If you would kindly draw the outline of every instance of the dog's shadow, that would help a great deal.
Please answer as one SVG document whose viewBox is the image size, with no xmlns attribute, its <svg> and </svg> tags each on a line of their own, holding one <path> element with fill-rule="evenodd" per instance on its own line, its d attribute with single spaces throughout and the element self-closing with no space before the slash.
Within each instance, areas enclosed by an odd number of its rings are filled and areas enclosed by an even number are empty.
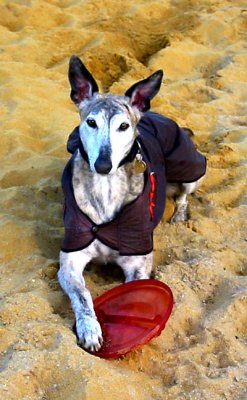
<svg viewBox="0 0 247 400">
<path fill-rule="evenodd" d="M 100 262 L 96 262 L 92 261 L 92 262 L 88 264 L 85 270 L 84 275 L 85 280 L 88 287 L 93 297 L 94 298 L 100 295 L 105 291 L 109 289 L 114 286 L 118 285 L 124 282 L 124 275 L 122 269 L 118 265 L 109 263 L 105 264 L 101 264 Z"/>
<path fill-rule="evenodd" d="M 61 177 L 65 162 L 62 160 L 55 160 L 49 167 L 50 176 L 40 182 L 35 188 L 34 198 L 35 203 L 33 219 L 36 221 L 35 226 L 35 234 L 36 244 L 42 256 L 47 259 L 53 262 L 58 259 L 59 252 L 63 236 L 63 196 L 61 184 Z M 32 202 L 33 199 L 27 199 L 28 202 Z M 28 203 L 26 207 L 29 207 Z"/>
</svg>

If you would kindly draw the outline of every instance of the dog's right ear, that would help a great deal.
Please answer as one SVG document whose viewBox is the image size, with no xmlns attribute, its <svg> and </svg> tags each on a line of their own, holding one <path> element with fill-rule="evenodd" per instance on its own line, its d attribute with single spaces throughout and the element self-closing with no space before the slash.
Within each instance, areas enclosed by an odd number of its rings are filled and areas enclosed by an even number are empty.
<svg viewBox="0 0 247 400">
<path fill-rule="evenodd" d="M 73 102 L 78 106 L 82 100 L 89 99 L 96 92 L 98 92 L 98 86 L 96 82 L 91 74 L 86 68 L 78 56 L 73 55 L 70 59 L 68 75 L 71 87 L 71 98 Z"/>
</svg>

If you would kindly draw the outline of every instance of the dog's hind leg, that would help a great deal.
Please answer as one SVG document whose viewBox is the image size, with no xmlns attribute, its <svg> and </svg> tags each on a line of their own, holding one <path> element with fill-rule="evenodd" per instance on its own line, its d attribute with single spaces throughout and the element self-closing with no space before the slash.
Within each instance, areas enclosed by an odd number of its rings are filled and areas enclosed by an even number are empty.
<svg viewBox="0 0 247 400">
<path fill-rule="evenodd" d="M 187 194 L 185 190 L 181 190 L 181 192 L 176 196 L 175 200 L 176 206 L 175 211 L 171 219 L 171 223 L 175 223 L 187 220 L 189 215 L 188 211 L 188 207 Z"/>
<path fill-rule="evenodd" d="M 58 279 L 61 286 L 70 298 L 73 310 L 76 317 L 76 328 L 79 344 L 83 347 L 92 351 L 96 351 L 100 349 L 103 341 L 101 328 L 94 311 L 92 299 L 90 293 L 85 286 L 85 282 L 82 274 L 85 267 L 92 258 L 82 250 L 68 253 L 61 251 L 60 254 L 60 269 L 58 273 Z"/>
<path fill-rule="evenodd" d="M 175 184 L 171 184 L 171 187 L 167 189 L 171 191 L 176 189 L 175 196 L 176 208 L 174 213 L 171 219 L 171 223 L 181 222 L 182 221 L 186 221 L 189 217 L 188 204 L 187 195 L 193 193 L 197 190 L 201 183 L 203 179 L 204 178 L 200 178 L 200 179 L 194 182 L 189 183 Z"/>
<path fill-rule="evenodd" d="M 122 268 L 125 276 L 125 282 L 127 282 L 139 279 L 146 279 L 150 278 L 153 266 L 153 252 L 150 253 L 146 255 L 128 256 L 119 256 L 117 260 L 118 265 Z"/>
</svg>

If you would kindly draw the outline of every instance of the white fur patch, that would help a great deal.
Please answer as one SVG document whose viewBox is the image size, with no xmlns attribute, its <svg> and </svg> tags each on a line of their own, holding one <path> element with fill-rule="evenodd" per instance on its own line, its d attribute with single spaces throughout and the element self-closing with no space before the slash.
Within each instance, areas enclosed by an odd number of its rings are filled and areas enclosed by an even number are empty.
<svg viewBox="0 0 247 400">
<path fill-rule="evenodd" d="M 94 113 L 90 113 L 85 120 L 81 123 L 79 128 L 80 136 L 82 142 L 86 152 L 88 155 L 90 167 L 91 171 L 95 172 L 95 168 L 94 165 L 99 155 L 100 149 L 103 145 L 107 144 L 108 132 L 106 121 L 105 112 L 101 111 L 96 114 Z M 97 128 L 90 127 L 87 123 L 87 119 L 94 119 L 97 125 Z"/>
<path fill-rule="evenodd" d="M 112 163 L 112 168 L 109 174 L 115 173 L 121 160 L 128 154 L 132 146 L 136 136 L 128 111 L 124 112 L 120 108 L 118 113 L 110 117 L 108 110 L 103 110 L 96 113 L 90 111 L 85 120 L 81 122 L 79 130 L 80 132 L 80 137 L 86 152 L 87 152 L 91 171 L 95 172 L 95 168 L 94 165 L 99 155 L 102 148 L 109 149 L 110 158 Z M 87 123 L 87 119 L 94 119 L 98 127 L 96 128 L 89 127 Z M 124 131 L 119 129 L 122 123 L 126 123 L 130 126 Z"/>
<path fill-rule="evenodd" d="M 128 113 L 120 113 L 112 117 L 110 123 L 110 140 L 112 151 L 111 162 L 112 160 L 112 172 L 115 172 L 118 166 L 121 161 L 129 152 L 132 146 L 136 136 L 135 133 L 134 128 L 131 123 Z M 122 123 L 126 123 L 130 126 L 125 130 L 123 131 L 119 129 Z"/>
</svg>

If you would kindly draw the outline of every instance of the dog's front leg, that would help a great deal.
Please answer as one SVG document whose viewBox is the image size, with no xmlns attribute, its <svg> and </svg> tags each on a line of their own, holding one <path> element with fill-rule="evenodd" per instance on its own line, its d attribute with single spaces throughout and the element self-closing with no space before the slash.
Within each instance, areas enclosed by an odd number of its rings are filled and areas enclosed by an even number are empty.
<svg viewBox="0 0 247 400">
<path fill-rule="evenodd" d="M 85 267 L 92 258 L 84 250 L 68 253 L 60 251 L 60 268 L 58 274 L 58 279 L 61 286 L 70 298 L 72 307 L 76 318 L 76 327 L 79 344 L 83 347 L 92 351 L 96 351 L 100 349 L 103 341 L 101 328 L 94 311 L 92 298 L 89 291 L 85 286 L 85 282 L 82 274 Z"/>
<path fill-rule="evenodd" d="M 153 266 L 153 252 L 150 253 L 146 255 L 128 256 L 119 256 L 117 260 L 118 265 L 122 268 L 125 276 L 125 282 L 127 282 L 139 279 L 146 279 L 150 278 Z"/>
</svg>

